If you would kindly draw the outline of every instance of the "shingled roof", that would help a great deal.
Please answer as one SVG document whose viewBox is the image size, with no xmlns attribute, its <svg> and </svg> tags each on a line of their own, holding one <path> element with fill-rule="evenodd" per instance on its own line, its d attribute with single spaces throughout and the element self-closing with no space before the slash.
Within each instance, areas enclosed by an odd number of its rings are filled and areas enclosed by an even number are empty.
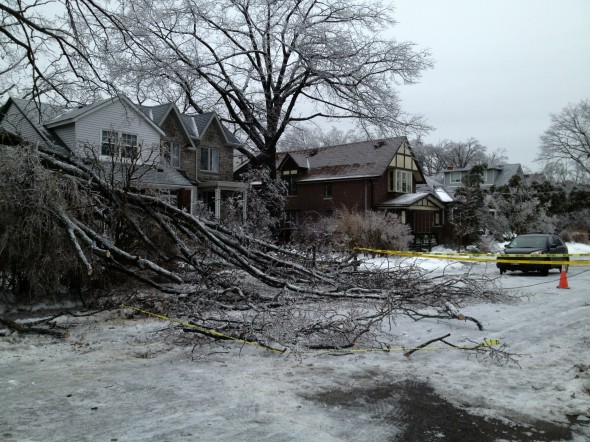
<svg viewBox="0 0 590 442">
<path fill-rule="evenodd" d="M 47 129 L 44 124 L 63 112 L 64 107 L 38 102 L 31 100 L 20 99 L 10 97 L 0 111 L 0 119 L 2 127 L 7 131 L 19 135 L 17 132 L 20 130 L 19 125 L 25 122 L 37 133 L 33 138 L 28 140 L 32 142 L 41 141 L 45 143 L 50 148 L 63 155 L 68 155 L 71 153 L 69 148 L 63 142 L 53 131 Z M 4 121 L 4 115 L 8 110 L 12 105 L 19 112 L 22 117 L 10 122 Z M 11 127 L 12 123 L 15 127 Z"/>
<path fill-rule="evenodd" d="M 298 182 L 344 179 L 368 178 L 382 176 L 400 147 L 409 140 L 405 137 L 397 137 L 393 138 L 365 141 L 333 146 L 291 151 L 279 156 L 279 166 L 290 157 L 300 167 L 308 170 L 299 178 Z"/>
<path fill-rule="evenodd" d="M 215 112 L 209 112 L 193 115 L 185 114 L 178 112 L 183 125 L 186 130 L 189 137 L 195 140 L 199 140 L 210 124 L 215 120 L 219 122 L 226 140 L 230 144 L 242 144 L 229 129 L 222 124 Z M 172 102 L 160 105 L 152 106 L 142 105 L 138 106 L 142 112 L 158 125 L 162 124 L 164 119 L 175 106 Z"/>
</svg>

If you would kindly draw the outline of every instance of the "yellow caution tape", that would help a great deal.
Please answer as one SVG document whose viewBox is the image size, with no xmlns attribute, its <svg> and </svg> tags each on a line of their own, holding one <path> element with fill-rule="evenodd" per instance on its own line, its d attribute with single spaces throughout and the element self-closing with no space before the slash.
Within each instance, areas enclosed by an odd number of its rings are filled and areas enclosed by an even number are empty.
<svg viewBox="0 0 590 442">
<path fill-rule="evenodd" d="M 497 263 L 520 264 L 555 265 L 590 265 L 590 260 L 586 261 L 554 260 L 541 260 L 547 258 L 577 256 L 590 256 L 590 254 L 571 254 L 567 255 L 551 254 L 536 255 L 533 260 L 530 254 L 462 254 L 456 253 L 424 252 L 398 251 L 374 249 L 355 247 L 354 250 L 373 253 L 427 259 L 451 260 L 465 262 L 492 262 Z M 529 259 L 503 259 L 509 257 L 520 257 Z"/>
<path fill-rule="evenodd" d="M 489 347 L 501 344 L 499 339 L 485 339 L 482 343 L 472 346 L 421 347 L 414 348 L 408 347 L 397 347 L 369 348 L 347 349 L 329 349 L 315 350 L 315 352 L 322 353 L 332 353 L 336 352 L 349 353 L 372 352 L 385 352 L 402 351 L 406 352 L 412 350 L 435 350 L 458 349 L 475 349 L 486 346 Z M 132 306 L 121 304 L 121 308 L 128 308 L 145 314 L 154 317 L 183 325 L 187 327 L 197 329 L 212 335 L 254 346 L 280 354 L 284 353 L 284 350 L 280 350 L 251 341 L 238 338 L 210 329 L 159 314 L 151 312 Z"/>
</svg>

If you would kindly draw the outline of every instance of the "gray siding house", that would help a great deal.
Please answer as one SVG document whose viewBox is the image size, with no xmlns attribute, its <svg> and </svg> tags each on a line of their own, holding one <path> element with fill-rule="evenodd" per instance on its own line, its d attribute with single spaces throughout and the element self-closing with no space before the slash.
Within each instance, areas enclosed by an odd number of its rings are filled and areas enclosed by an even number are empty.
<svg viewBox="0 0 590 442">
<path fill-rule="evenodd" d="M 488 167 L 483 176 L 484 181 L 480 186 L 485 192 L 493 186 L 497 187 L 507 185 L 514 175 L 519 175 L 524 179 L 525 176 L 521 164 L 515 163 Z M 462 180 L 468 173 L 471 168 L 450 168 L 438 174 L 434 178 L 441 183 L 450 195 L 453 196 L 456 189 L 462 185 Z"/>
</svg>

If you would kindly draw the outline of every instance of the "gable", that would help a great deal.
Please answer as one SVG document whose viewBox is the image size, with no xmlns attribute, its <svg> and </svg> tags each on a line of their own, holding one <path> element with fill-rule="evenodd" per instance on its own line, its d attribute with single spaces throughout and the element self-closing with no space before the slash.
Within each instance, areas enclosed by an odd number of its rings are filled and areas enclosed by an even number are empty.
<svg viewBox="0 0 590 442">
<path fill-rule="evenodd" d="M 73 123 L 77 123 L 82 120 L 86 120 L 93 115 L 97 120 L 106 115 L 112 114 L 114 118 L 121 118 L 124 125 L 132 120 L 136 120 L 136 126 L 141 125 L 147 125 L 162 135 L 165 135 L 155 122 L 151 119 L 126 97 L 121 95 L 96 102 L 90 105 L 69 111 L 46 123 L 47 128 L 52 128 Z M 116 120 L 112 123 L 120 126 Z"/>
<path fill-rule="evenodd" d="M 281 171 L 288 170 L 296 170 L 300 167 L 297 163 L 289 153 L 287 153 L 281 161 L 277 167 L 277 170 Z"/>
<path fill-rule="evenodd" d="M 130 107 L 127 103 L 121 100 L 110 102 L 108 106 L 103 106 L 91 112 L 77 117 L 75 121 L 75 146 L 77 153 L 83 156 L 89 153 L 84 151 L 89 148 L 94 150 L 99 149 L 102 143 L 102 131 L 113 131 L 137 136 L 137 144 L 140 148 L 142 161 L 153 161 L 159 154 L 160 138 L 164 133 L 161 129 L 151 123 L 142 112 L 138 111 L 135 106 Z"/>
<path fill-rule="evenodd" d="M 419 169 L 412 152 L 404 142 L 398 150 L 396 154 L 390 162 L 389 167 L 407 169 L 407 170 L 418 171 Z"/>
<path fill-rule="evenodd" d="M 399 169 L 403 169 L 412 171 L 413 176 L 416 183 L 425 183 L 426 181 L 423 173 L 421 168 L 417 162 L 411 149 L 405 141 L 400 147 L 389 164 L 389 168 Z"/>
<path fill-rule="evenodd" d="M 34 144 L 40 142 L 46 147 L 49 147 L 47 142 L 41 135 L 29 119 L 12 103 L 11 103 L 0 121 L 0 128 L 11 134 L 17 135 L 23 139 Z"/>
<path fill-rule="evenodd" d="M 196 149 L 190 135 L 181 119 L 180 114 L 174 111 L 175 112 L 169 112 L 159 124 L 160 128 L 163 129 L 166 134 L 165 139 L 177 141 L 183 140 L 183 145 L 187 145 L 192 150 Z"/>
</svg>

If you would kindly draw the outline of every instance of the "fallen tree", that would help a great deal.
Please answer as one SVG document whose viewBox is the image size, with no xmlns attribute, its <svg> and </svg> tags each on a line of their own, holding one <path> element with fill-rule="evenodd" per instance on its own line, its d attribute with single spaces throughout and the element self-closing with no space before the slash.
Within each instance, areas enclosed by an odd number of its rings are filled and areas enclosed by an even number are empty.
<svg viewBox="0 0 590 442">
<path fill-rule="evenodd" d="M 201 329 L 200 334 L 217 340 L 222 335 L 256 342 L 269 347 L 342 349 L 362 344 L 385 348 L 389 345 L 380 341 L 382 327 L 401 313 L 418 320 L 426 318 L 471 320 L 481 331 L 481 322 L 455 310 L 467 299 L 479 298 L 493 299 L 499 296 L 498 290 L 485 277 L 466 274 L 434 276 L 414 265 L 398 264 L 390 269 L 358 269 L 359 257 L 348 256 L 356 265 L 350 266 L 331 257 L 328 261 L 315 256 L 313 264 L 304 253 L 236 232 L 213 220 L 191 215 L 161 199 L 155 192 L 105 177 L 97 164 L 31 146 L 5 147 L 2 152 L 2 168 L 8 179 L 1 192 L 12 197 L 3 199 L 2 213 L 17 212 L 18 216 L 41 218 L 43 223 L 32 222 L 30 230 L 51 226 L 61 240 L 69 243 L 70 259 L 62 260 L 74 267 L 87 281 L 116 273 L 156 290 L 150 295 L 123 295 L 111 300 L 117 308 L 121 301 L 132 302 L 147 310 L 183 318 Z M 19 229 L 0 231 L 0 256 L 8 274 L 12 263 L 24 266 L 26 262 L 15 258 Z M 35 240 L 31 239 L 30 248 L 35 252 Z"/>
</svg>

